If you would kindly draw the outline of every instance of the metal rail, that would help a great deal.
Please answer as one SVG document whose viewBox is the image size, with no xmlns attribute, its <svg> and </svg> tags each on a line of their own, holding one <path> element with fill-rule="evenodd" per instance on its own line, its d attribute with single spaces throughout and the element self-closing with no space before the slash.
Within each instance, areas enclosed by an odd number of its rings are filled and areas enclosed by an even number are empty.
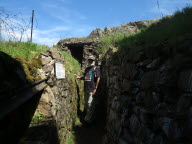
<svg viewBox="0 0 192 144">
<path fill-rule="evenodd" d="M 13 91 L 7 98 L 5 92 L 4 95 L 0 98 L 3 98 L 4 99 L 0 101 L 0 120 L 6 116 L 8 114 L 23 104 L 45 88 L 47 84 L 45 83 L 46 79 L 42 80 L 41 80 L 25 86 Z"/>
</svg>

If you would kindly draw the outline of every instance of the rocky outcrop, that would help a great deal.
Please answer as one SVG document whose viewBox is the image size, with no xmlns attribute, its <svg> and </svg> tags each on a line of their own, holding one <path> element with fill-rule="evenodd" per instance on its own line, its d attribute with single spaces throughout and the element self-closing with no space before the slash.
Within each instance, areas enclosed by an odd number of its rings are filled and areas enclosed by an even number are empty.
<svg viewBox="0 0 192 144">
<path fill-rule="evenodd" d="M 109 28 L 111 27 L 106 27 L 105 26 L 104 31 L 98 28 L 94 30 L 90 33 L 89 37 L 100 37 L 107 34 L 116 33 L 134 33 L 141 32 L 139 31 L 143 28 L 145 28 L 153 23 L 155 23 L 160 20 L 157 19 L 156 20 L 140 21 L 133 22 L 121 24 L 123 25 L 116 27 Z"/>
<path fill-rule="evenodd" d="M 192 121 L 191 117 L 192 101 L 191 81 L 192 69 L 192 60 L 191 56 L 192 52 L 192 39 L 176 43 L 178 47 L 164 47 L 160 44 L 146 48 L 128 48 L 119 52 L 114 55 L 112 47 L 108 52 L 108 55 L 112 57 L 103 61 L 102 66 L 102 79 L 106 87 L 103 86 L 103 92 L 107 92 L 107 122 L 106 129 L 107 131 L 104 142 L 106 144 L 151 144 L 184 143 L 188 144 L 192 143 L 191 135 L 192 131 Z"/>
<path fill-rule="evenodd" d="M 104 35 L 105 34 L 104 31 L 99 28 L 97 28 L 91 32 L 89 36 L 92 37 L 100 37 Z"/>
</svg>

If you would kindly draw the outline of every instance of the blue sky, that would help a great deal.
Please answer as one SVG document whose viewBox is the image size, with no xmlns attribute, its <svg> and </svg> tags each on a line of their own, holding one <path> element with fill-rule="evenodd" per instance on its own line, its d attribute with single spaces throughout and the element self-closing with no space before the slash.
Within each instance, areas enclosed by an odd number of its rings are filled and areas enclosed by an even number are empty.
<svg viewBox="0 0 192 144">
<path fill-rule="evenodd" d="M 161 13 L 164 15 L 173 14 L 174 10 L 181 9 L 187 5 L 192 6 L 192 0 L 159 0 L 159 9 L 157 5 L 157 0 L 0 0 L 0 6 L 12 13 L 22 13 L 25 19 L 29 21 L 33 8 L 35 11 L 35 18 L 36 16 L 35 25 L 37 27 L 34 31 L 34 35 L 33 42 L 40 44 L 44 44 L 50 46 L 57 43 L 61 39 L 72 37 L 84 37 L 88 35 L 93 29 L 98 28 L 104 29 L 105 26 L 113 27 L 118 26 L 124 23 L 142 20 L 146 20 L 153 19 L 161 17 Z"/>
</svg>

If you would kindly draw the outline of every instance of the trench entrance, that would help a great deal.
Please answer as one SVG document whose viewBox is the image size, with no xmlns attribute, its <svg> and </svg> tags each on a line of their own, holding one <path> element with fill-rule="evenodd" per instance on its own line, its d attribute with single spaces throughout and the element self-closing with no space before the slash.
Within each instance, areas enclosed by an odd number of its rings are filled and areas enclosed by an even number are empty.
<svg viewBox="0 0 192 144">
<path fill-rule="evenodd" d="M 77 60 L 78 60 L 79 63 L 82 64 L 83 55 L 83 51 L 84 47 L 85 44 L 81 44 L 77 43 L 79 44 L 71 44 L 67 45 L 67 46 L 70 51 L 72 56 Z"/>
</svg>

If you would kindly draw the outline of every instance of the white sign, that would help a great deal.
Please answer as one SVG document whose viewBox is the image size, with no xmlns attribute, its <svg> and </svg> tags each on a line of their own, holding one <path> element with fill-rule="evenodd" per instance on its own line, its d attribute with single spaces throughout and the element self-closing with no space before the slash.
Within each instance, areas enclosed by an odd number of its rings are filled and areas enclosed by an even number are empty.
<svg viewBox="0 0 192 144">
<path fill-rule="evenodd" d="M 65 69 L 64 65 L 60 62 L 56 62 L 55 64 L 55 68 L 56 78 L 59 79 L 64 79 L 65 77 Z"/>
</svg>

